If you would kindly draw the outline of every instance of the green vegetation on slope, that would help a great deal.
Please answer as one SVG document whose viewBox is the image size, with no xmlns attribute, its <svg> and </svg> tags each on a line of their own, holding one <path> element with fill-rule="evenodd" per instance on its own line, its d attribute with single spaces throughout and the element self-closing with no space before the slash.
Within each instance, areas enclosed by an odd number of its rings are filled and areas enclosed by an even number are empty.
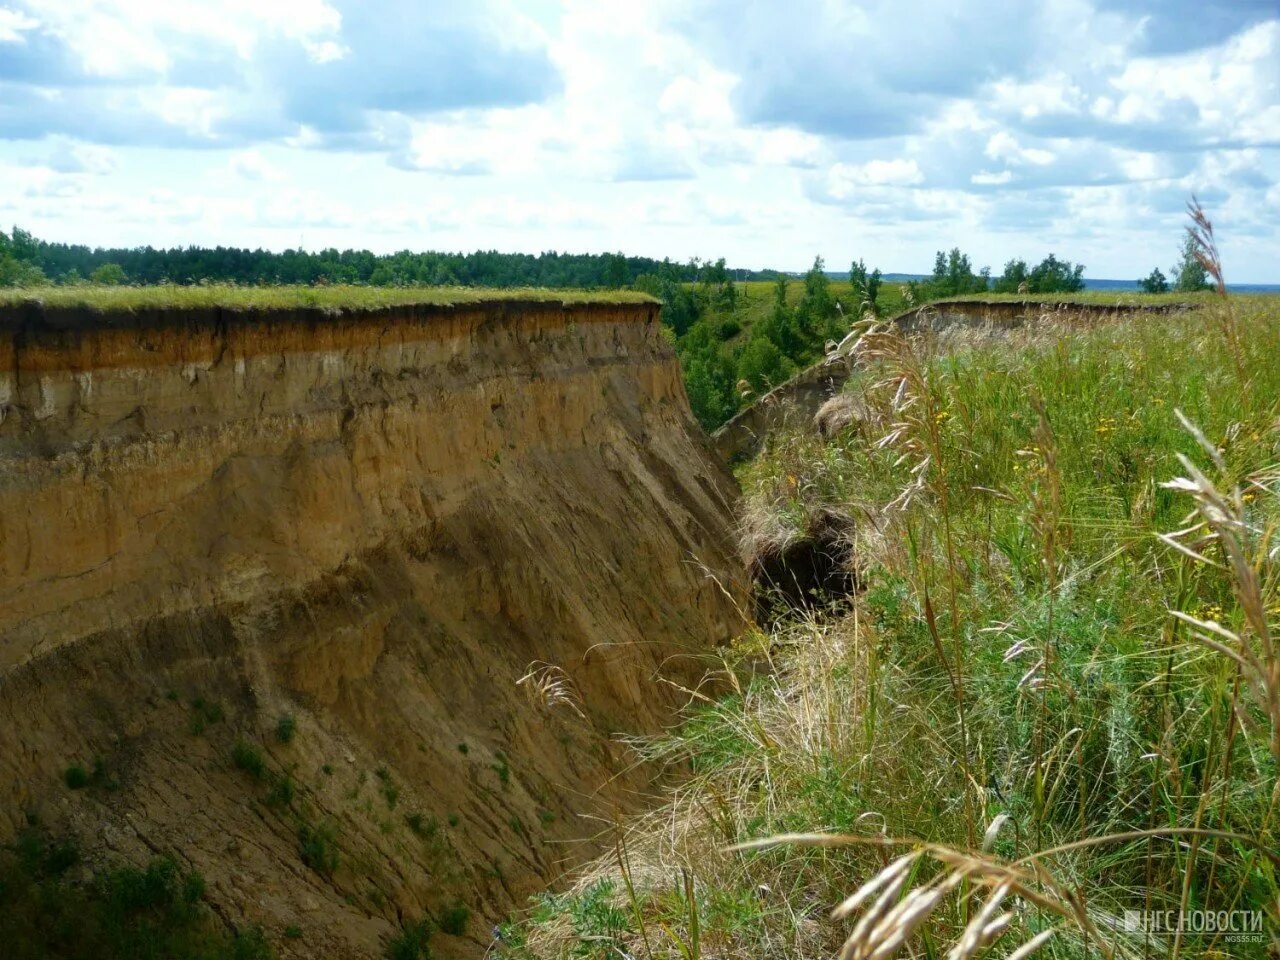
<svg viewBox="0 0 1280 960">
<path fill-rule="evenodd" d="M 1055 930 L 1038 957 L 1139 956 L 1265 956 L 1280 936 L 1278 783 L 1280 662 L 1269 633 L 1280 625 L 1280 569 L 1274 538 L 1280 522 L 1279 303 L 1273 298 L 1209 302 L 1192 313 L 1070 330 L 1022 330 L 1005 341 L 975 334 L 932 343 L 879 335 L 862 344 L 866 371 L 847 386 L 852 425 L 829 441 L 806 432 L 776 436 L 743 474 L 747 545 L 757 553 L 807 535 L 815 517 L 832 510 L 853 519 L 862 590 L 844 611 L 747 635 L 722 667 L 734 694 L 694 708 L 676 733 L 637 746 L 641 754 L 680 773 L 663 808 L 620 826 L 616 849 L 564 893 L 538 897 L 530 913 L 504 931 L 501 954 L 510 957 L 808 958 L 832 955 L 883 891 L 879 889 L 845 920 L 831 920 L 830 909 L 919 842 L 940 847 L 903 865 L 878 910 L 909 902 L 927 911 L 904 939 L 918 957 L 943 957 L 1002 878 L 1010 881 L 1008 930 L 992 955 L 1005 956 L 1041 931 Z M 1125 910 L 1257 910 L 1264 928 L 1245 941 L 1190 930 L 1181 937 L 1125 933 Z M 731 845 L 795 832 L 852 835 L 866 841 L 821 847 L 794 842 L 734 851 Z M 1207 473 L 1225 500 L 1201 484 L 1198 497 L 1164 484 L 1190 472 L 1178 454 Z M 1177 409 L 1204 431 L 1213 457 L 1177 422 Z M 1156 538 L 1197 524 L 1180 542 L 1204 563 Z M 947 887 L 951 867 L 971 865 L 966 882 Z"/>
<path fill-rule="evenodd" d="M 922 303 L 953 297 L 969 297 L 1110 302 L 1138 299 L 1136 294 L 1082 293 L 1082 269 L 1050 256 L 1029 271 L 1023 261 L 1010 261 L 1003 276 L 992 281 L 987 270 L 974 275 L 969 258 L 957 249 L 948 254 L 938 251 L 934 274 L 925 281 L 902 284 L 882 282 L 879 269 L 869 272 L 860 260 L 852 264 L 849 282 L 831 281 L 821 257 L 799 281 L 781 275 L 768 282 L 733 283 L 721 263 L 704 267 L 698 284 L 682 284 L 673 276 L 642 276 L 635 285 L 663 300 L 665 319 L 674 328 L 693 412 L 709 430 L 721 425 L 737 411 L 825 355 L 828 345 L 847 335 L 854 321 L 869 313 L 886 318 Z"/>
<path fill-rule="evenodd" d="M 182 871 L 172 858 L 156 858 L 143 869 L 126 866 L 103 870 L 86 879 L 79 876 L 78 853 L 72 845 L 56 844 L 35 828 L 28 828 L 10 849 L 0 850 L 0 943 L 8 960 L 232 960 L 269 960 L 273 953 L 257 928 L 230 934 L 203 903 L 204 883 L 198 873 Z"/>
</svg>

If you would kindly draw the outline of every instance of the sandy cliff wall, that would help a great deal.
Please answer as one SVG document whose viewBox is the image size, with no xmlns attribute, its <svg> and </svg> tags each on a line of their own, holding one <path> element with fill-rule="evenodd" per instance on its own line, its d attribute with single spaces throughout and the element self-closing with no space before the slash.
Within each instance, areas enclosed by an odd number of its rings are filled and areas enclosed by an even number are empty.
<svg viewBox="0 0 1280 960">
<path fill-rule="evenodd" d="M 730 529 L 731 481 L 703 445 L 654 306 L 506 302 L 357 313 L 208 311 L 105 315 L 12 308 L 0 322 L 0 833 L 14 831 L 31 814 L 77 834 L 94 853 L 139 859 L 170 850 L 205 874 L 215 908 L 231 923 L 260 922 L 285 955 L 370 956 L 399 924 L 462 902 L 476 914 L 466 935 L 436 944 L 445 955 L 478 954 L 492 920 L 588 848 L 568 843 L 597 829 L 579 815 L 629 803 L 644 780 L 609 736 L 658 729 L 681 697 L 657 676 L 696 677 L 695 656 L 740 628 L 730 599 L 706 573 L 737 589 Z M 581 711 L 533 706 L 515 684 L 533 661 L 562 667 L 581 699 Z M 318 829 L 333 834 L 340 864 L 331 874 L 304 863 L 299 837 Z M 232 763 L 237 740 L 261 749 L 269 772 L 257 778 Z M 88 790 L 65 789 L 67 766 L 100 767 Z M 282 715 L 296 716 L 297 733 L 287 744 L 273 733 Z M 294 797 L 268 796 L 288 776 Z M 302 940 L 280 939 L 289 925 L 302 927 Z"/>
</svg>

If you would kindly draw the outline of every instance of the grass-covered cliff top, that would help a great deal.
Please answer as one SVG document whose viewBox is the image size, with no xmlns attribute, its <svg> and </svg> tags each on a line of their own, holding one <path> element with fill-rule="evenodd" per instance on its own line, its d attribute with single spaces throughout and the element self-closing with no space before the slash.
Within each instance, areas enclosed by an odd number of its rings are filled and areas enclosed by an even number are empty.
<svg viewBox="0 0 1280 960">
<path fill-rule="evenodd" d="M 1160 294 L 1148 294 L 1130 290 L 1087 290 L 1070 293 L 1007 293 L 983 292 L 956 296 L 928 302 L 934 304 L 958 302 L 1004 303 L 1009 302 L 1082 304 L 1110 306 L 1115 305 L 1150 305 L 1207 302 L 1215 295 L 1210 292 L 1199 293 L 1171 292 Z"/>
<path fill-rule="evenodd" d="M 386 287 L 334 285 L 328 286 L 241 286 L 213 284 L 209 285 L 108 286 L 104 285 L 51 286 L 0 289 L 0 309 L 36 301 L 51 309 L 83 309 L 104 312 L 128 312 L 141 310 L 222 308 L 250 310 L 302 309 L 369 310 L 400 306 L 448 306 L 495 302 L 535 302 L 577 304 L 629 304 L 658 302 L 647 294 L 626 290 L 571 290 L 542 288 Z"/>
</svg>

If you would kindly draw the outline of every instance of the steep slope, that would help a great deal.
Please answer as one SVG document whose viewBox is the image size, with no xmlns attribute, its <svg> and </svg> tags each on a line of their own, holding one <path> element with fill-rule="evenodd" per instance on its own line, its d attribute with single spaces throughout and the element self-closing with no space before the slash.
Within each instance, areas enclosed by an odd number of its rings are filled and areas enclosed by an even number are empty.
<svg viewBox="0 0 1280 960">
<path fill-rule="evenodd" d="M 488 939 L 488 923 L 591 846 L 571 843 L 596 829 L 579 815 L 631 805 L 644 781 L 609 735 L 657 730 L 683 696 L 677 686 L 698 676 L 698 655 L 736 632 L 739 584 L 730 532 L 731 479 L 706 451 L 653 305 L 496 301 L 456 305 L 406 305 L 366 311 L 193 309 L 103 313 L 10 306 L 0 320 L 0 829 L 10 835 L 31 817 L 78 836 L 94 856 L 136 859 L 171 851 L 206 876 L 211 904 L 229 923 L 260 922 L 284 955 L 375 956 L 398 926 L 461 904 L 475 915 L 463 936 L 443 937 L 436 950 L 474 956 Z M 555 703 L 555 689 L 528 700 L 516 681 L 534 664 L 549 664 L 576 703 Z M 87 790 L 68 791 L 63 774 L 76 764 L 93 771 Z"/>
</svg>

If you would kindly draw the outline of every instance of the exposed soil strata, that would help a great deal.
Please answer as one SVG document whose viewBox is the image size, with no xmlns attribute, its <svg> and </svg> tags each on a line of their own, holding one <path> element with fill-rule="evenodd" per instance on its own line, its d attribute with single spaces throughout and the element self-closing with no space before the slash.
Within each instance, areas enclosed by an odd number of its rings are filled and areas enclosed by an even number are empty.
<svg viewBox="0 0 1280 960">
<path fill-rule="evenodd" d="M 283 955 L 373 957 L 399 924 L 461 902 L 474 912 L 466 937 L 442 936 L 434 947 L 445 955 L 478 955 L 493 921 L 566 865 L 593 851 L 578 840 L 597 829 L 580 815 L 630 803 L 644 782 L 608 735 L 657 730 L 680 698 L 657 674 L 696 677 L 699 651 L 736 633 L 743 586 L 731 534 L 732 481 L 710 454 L 689 412 L 677 363 L 651 306 L 504 302 L 358 312 L 202 310 L 95 315 L 18 306 L 0 314 L 0 833 L 12 834 L 32 811 L 102 853 L 138 860 L 169 850 L 205 874 L 214 906 L 229 923 L 260 922 Z M 534 660 L 561 666 L 581 693 L 583 716 L 531 706 L 514 683 Z M 304 862 L 299 836 L 320 826 L 333 831 L 340 863 L 331 876 Z M 99 759 L 104 776 L 82 792 L 65 789 L 64 769 Z M 238 769 L 231 756 L 237 739 L 257 746 L 267 773 Z M 298 732 L 286 742 L 273 732 L 281 716 L 295 716 Z M 304 932 L 298 941 L 280 937 L 293 924 Z"/>
<path fill-rule="evenodd" d="M 1035 322 L 1062 322 L 1087 324 L 1143 314 L 1161 315 L 1188 309 L 1185 303 L 1123 303 L 1107 304 L 1064 301 L 1056 302 L 1033 300 L 988 300 L 977 298 L 940 301 L 909 310 L 888 320 L 905 333 L 941 332 L 958 328 L 981 328 L 995 331 L 1015 329 Z M 766 434 L 789 426 L 808 425 L 824 403 L 841 390 L 854 368 L 848 360 L 822 361 L 804 370 L 742 410 L 713 433 L 713 442 L 720 457 L 731 462 L 753 454 Z"/>
</svg>

